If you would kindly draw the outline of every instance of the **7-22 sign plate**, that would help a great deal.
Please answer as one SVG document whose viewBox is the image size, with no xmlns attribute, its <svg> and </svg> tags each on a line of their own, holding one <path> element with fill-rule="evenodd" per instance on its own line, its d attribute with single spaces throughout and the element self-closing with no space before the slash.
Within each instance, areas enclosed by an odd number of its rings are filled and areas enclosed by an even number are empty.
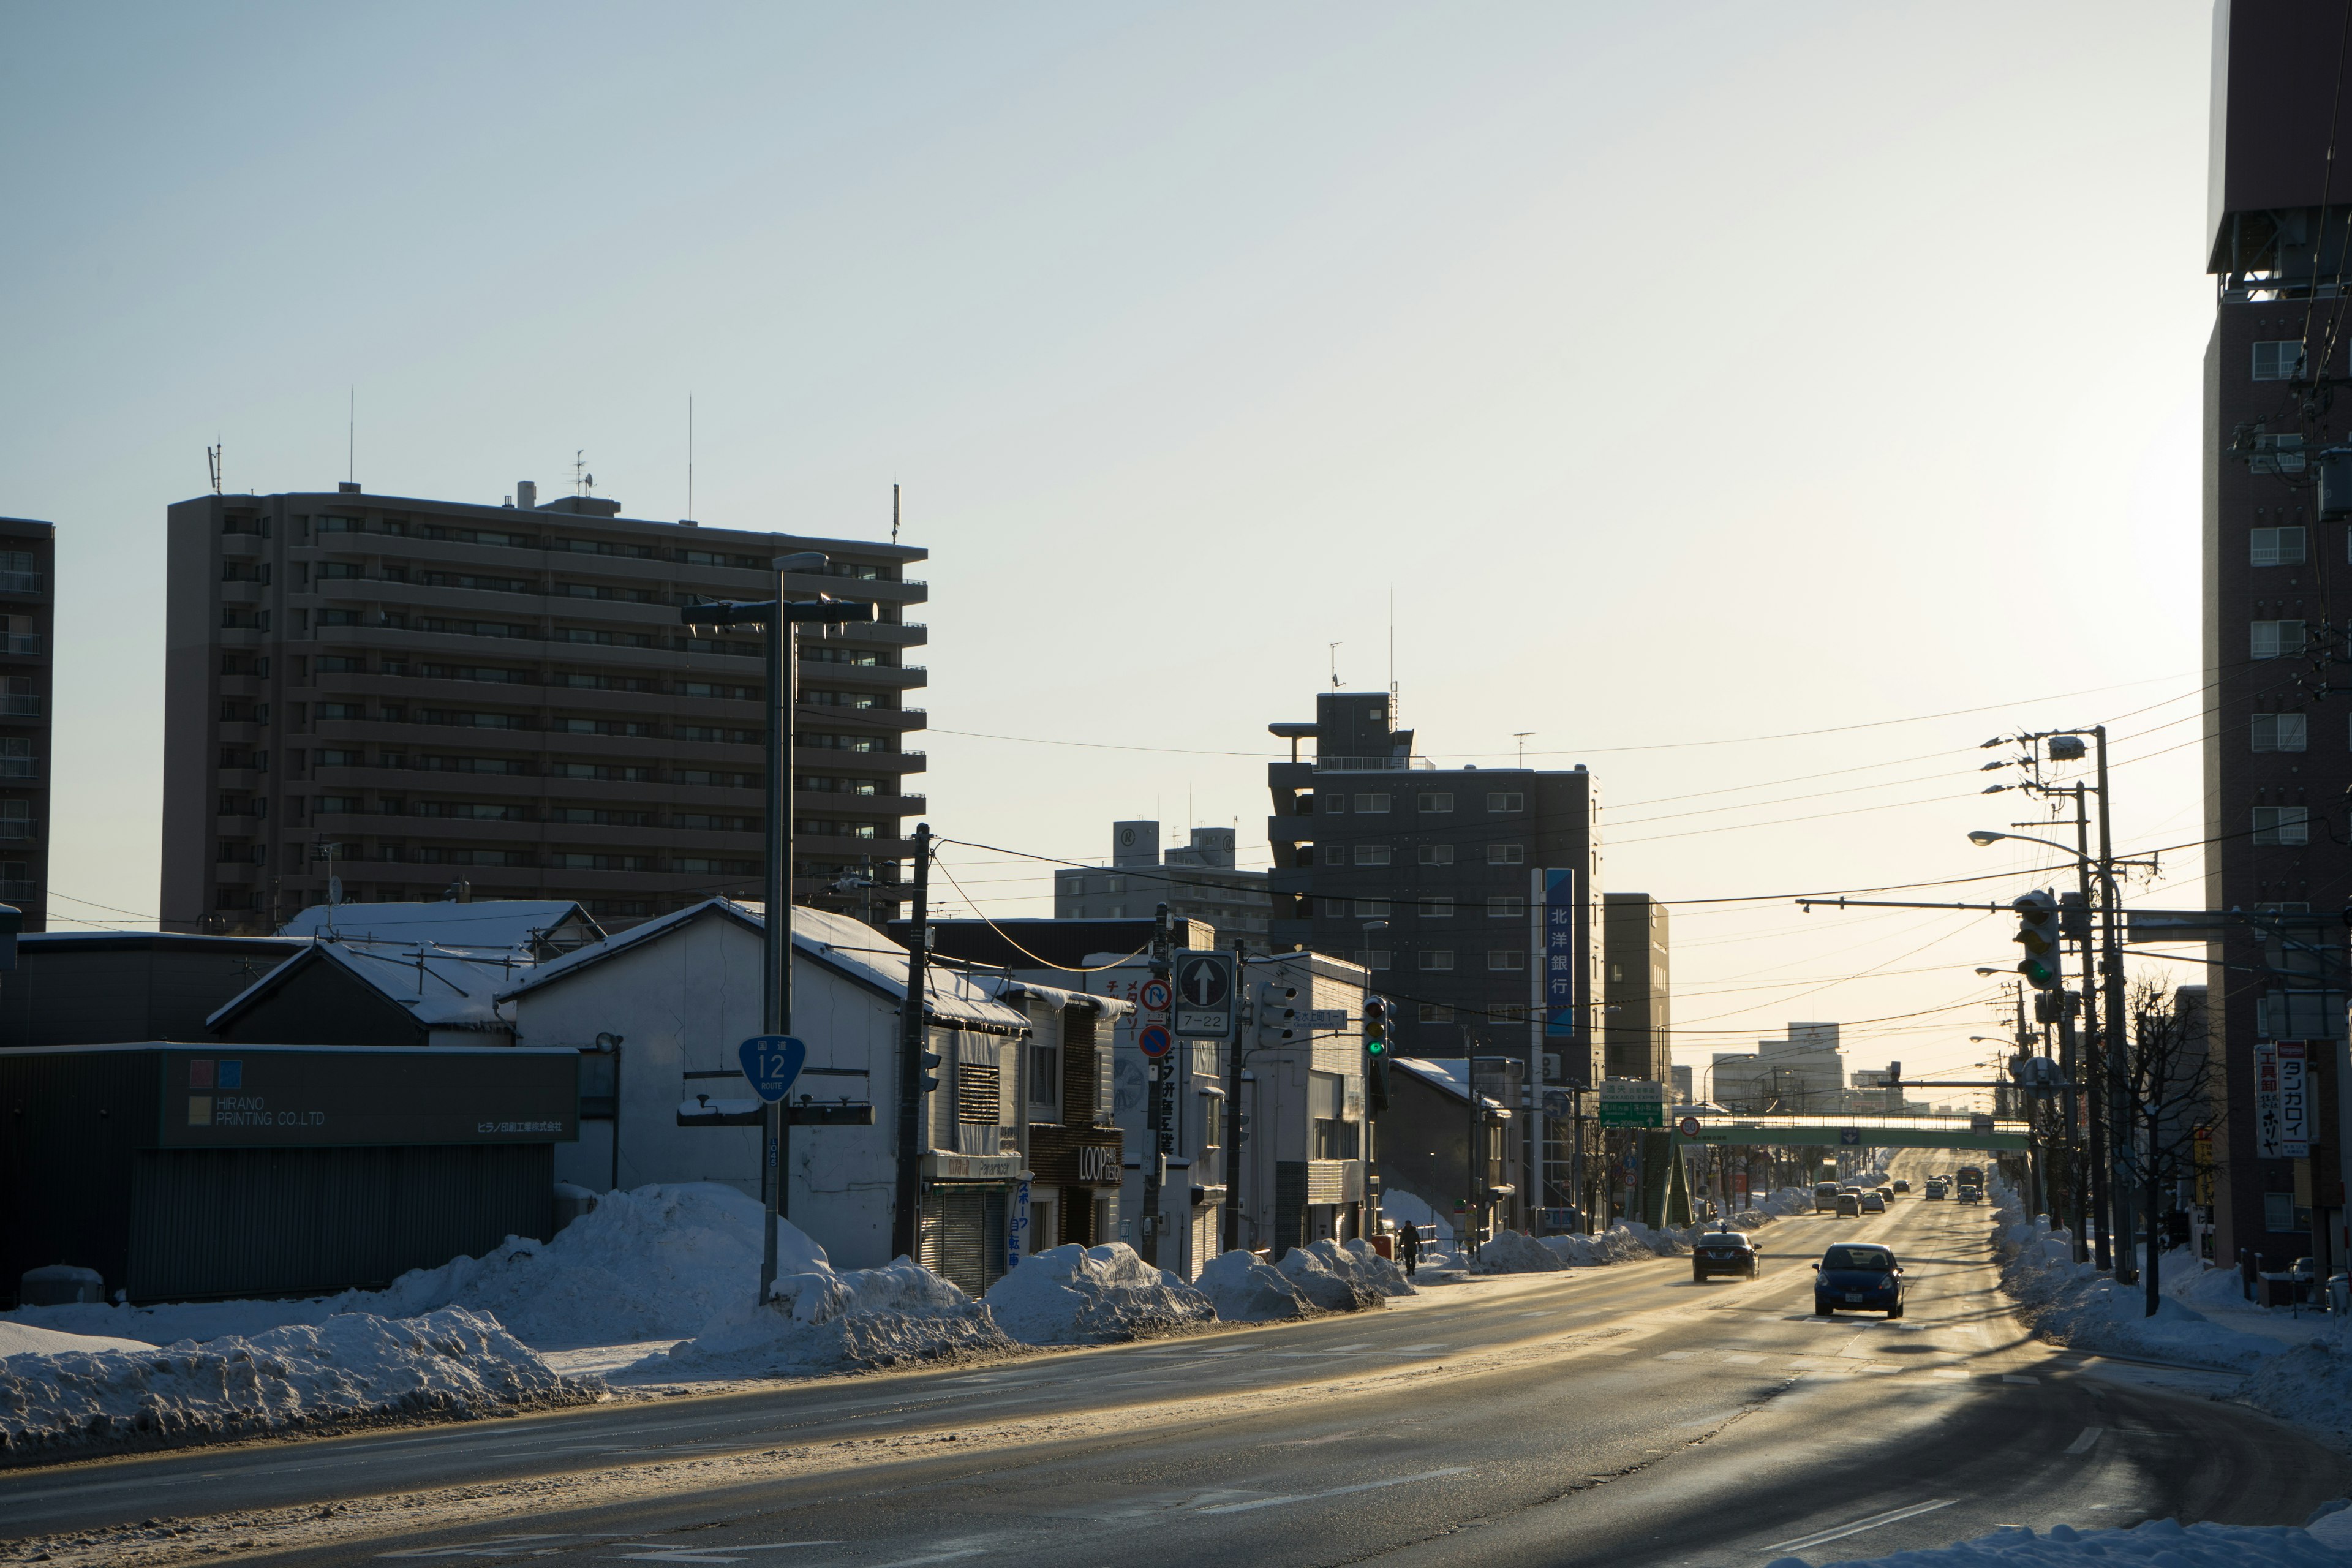
<svg viewBox="0 0 2352 1568">
<path fill-rule="evenodd" d="M 1175 1034 L 1185 1037 L 1223 1037 L 1231 1034 L 1234 1021 L 1234 959 L 1231 953 L 1213 950 L 1185 950 L 1174 953 L 1171 976 L 1175 993 L 1173 1021 Z"/>
</svg>

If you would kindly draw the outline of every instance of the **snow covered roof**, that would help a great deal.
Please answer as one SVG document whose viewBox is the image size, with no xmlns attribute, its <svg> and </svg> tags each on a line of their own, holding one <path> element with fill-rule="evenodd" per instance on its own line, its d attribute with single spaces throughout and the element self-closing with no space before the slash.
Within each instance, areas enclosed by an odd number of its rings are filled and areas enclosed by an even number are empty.
<svg viewBox="0 0 2352 1568">
<path fill-rule="evenodd" d="M 1456 1098 L 1466 1098 L 1468 1091 L 1465 1086 L 1466 1063 L 1465 1058 L 1420 1058 L 1400 1057 L 1393 1058 L 1393 1066 L 1410 1072 Z M 1484 1105 L 1499 1108 L 1502 1102 L 1482 1093 L 1477 1097 Z"/>
<path fill-rule="evenodd" d="M 429 1028 L 504 1030 L 509 1023 L 497 1013 L 498 995 L 518 972 L 530 967 L 530 958 L 449 952 L 414 943 L 362 943 L 317 940 L 277 966 L 205 1018 L 206 1027 L 216 1031 L 312 964 L 334 964 L 399 1005 Z"/>
<path fill-rule="evenodd" d="M 499 900 L 460 902 L 451 900 L 310 906 L 281 927 L 282 935 L 389 942 L 428 942 L 446 949 L 531 952 L 550 943 L 561 948 L 602 938 L 604 932 L 576 901 Z"/>
<path fill-rule="evenodd" d="M 1118 1017 L 1134 1011 L 1133 1004 L 1124 1000 L 1048 986 L 1032 981 L 1003 975 L 971 975 L 971 982 L 988 994 L 1012 1003 L 1024 997 L 1035 997 L 1055 1007 L 1086 1005 L 1092 1006 L 1099 1017 Z"/>
<path fill-rule="evenodd" d="M 909 964 L 907 951 L 885 934 L 846 915 L 796 904 L 790 914 L 795 957 L 820 964 L 894 1000 L 904 1000 Z M 498 994 L 503 1002 L 569 978 L 611 957 L 662 938 L 705 916 L 733 920 L 752 931 L 764 931 L 762 907 L 716 897 L 646 922 L 538 966 Z M 933 1020 L 999 1031 L 1027 1031 L 1028 1017 L 971 979 L 935 965 L 927 967 L 926 1012 Z"/>
</svg>

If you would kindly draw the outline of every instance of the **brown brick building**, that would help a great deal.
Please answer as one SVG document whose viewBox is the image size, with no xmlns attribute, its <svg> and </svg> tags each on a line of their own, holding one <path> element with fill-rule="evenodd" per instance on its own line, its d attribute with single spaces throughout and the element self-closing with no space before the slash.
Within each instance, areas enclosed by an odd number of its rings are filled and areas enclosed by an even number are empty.
<svg viewBox="0 0 2352 1568">
<path fill-rule="evenodd" d="M 764 679 L 760 635 L 684 627 L 677 606 L 700 598 L 767 598 L 772 556 L 813 548 L 831 556 L 830 575 L 790 578 L 793 592 L 877 601 L 880 622 L 803 636 L 794 744 L 795 894 L 803 900 L 871 863 L 877 918 L 895 912 L 904 816 L 923 808 L 906 780 L 925 763 L 904 742 L 926 719 L 907 699 L 927 678 L 907 657 L 927 636 L 906 614 L 928 595 L 905 571 L 928 552 L 894 544 L 625 519 L 615 500 L 572 495 L 540 506 L 527 483 L 509 505 L 475 505 L 360 492 L 204 496 L 169 508 L 165 773 L 162 909 L 165 931 L 259 931 L 324 898 L 331 868 L 354 902 L 438 898 L 462 881 L 475 897 L 580 900 L 609 930 L 720 893 L 758 898 L 763 836 Z"/>
<path fill-rule="evenodd" d="M 0 900 L 21 909 L 25 932 L 47 930 L 47 887 L 52 766 L 55 529 L 49 522 L 0 517 Z"/>
</svg>

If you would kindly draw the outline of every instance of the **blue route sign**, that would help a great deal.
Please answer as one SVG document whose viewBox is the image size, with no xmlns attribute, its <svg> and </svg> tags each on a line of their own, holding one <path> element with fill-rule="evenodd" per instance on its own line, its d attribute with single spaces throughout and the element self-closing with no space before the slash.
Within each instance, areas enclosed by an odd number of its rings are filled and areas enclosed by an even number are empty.
<svg viewBox="0 0 2352 1568">
<path fill-rule="evenodd" d="M 1859 1146 L 1861 1142 L 1861 1134 L 1859 1129 L 1844 1129 L 1840 1131 L 1839 1140 L 1842 1146 Z"/>
<path fill-rule="evenodd" d="M 745 1039 L 739 1047 L 742 1071 L 762 1100 L 772 1103 L 783 1100 L 803 1068 L 807 1051 L 803 1041 L 790 1036 L 761 1036 Z"/>
</svg>

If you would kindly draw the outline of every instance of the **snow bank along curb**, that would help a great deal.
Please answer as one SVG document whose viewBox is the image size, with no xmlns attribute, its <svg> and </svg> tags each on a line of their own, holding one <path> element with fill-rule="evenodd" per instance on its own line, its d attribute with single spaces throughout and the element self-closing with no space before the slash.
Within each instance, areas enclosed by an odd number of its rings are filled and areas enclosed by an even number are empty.
<svg viewBox="0 0 2352 1568">
<path fill-rule="evenodd" d="M 1544 1272 L 1689 1254 L 1696 1237 L 1716 1225 L 1713 1221 L 1682 1230 L 1654 1229 L 1638 1221 L 1620 1221 L 1597 1236 L 1562 1235 L 1536 1238 L 1516 1231 L 1502 1231 L 1483 1244 L 1470 1271 L 1481 1274 Z M 1811 1192 L 1790 1188 L 1779 1191 L 1763 1200 L 1763 1205 L 1728 1216 L 1729 1224 L 1743 1230 L 1758 1230 L 1780 1215 L 1812 1212 Z"/>
<path fill-rule="evenodd" d="M 1069 1345 L 1108 1342 L 1213 1324 L 1219 1318 L 1210 1297 L 1171 1272 L 1148 1264 L 1125 1242 L 1088 1248 L 1069 1243 L 1024 1258 L 987 1290 L 986 1306 L 999 1326 L 1013 1339 L 1031 1345 Z"/>
<path fill-rule="evenodd" d="M 1907 1552 L 1865 1561 L 1840 1560 L 1841 1568 L 2014 1568 L 2120 1563 L 2150 1564 L 2154 1568 L 2341 1568 L 2352 1545 L 2352 1517 L 2324 1510 L 2303 1527 L 2252 1527 L 2200 1523 L 2184 1527 L 2173 1519 L 2149 1521 L 2129 1529 L 2077 1530 L 2059 1524 L 2038 1535 L 2029 1528 L 2005 1527 L 1988 1535 L 1944 1548 Z M 1804 1558 L 1774 1559 L 1765 1568 L 1811 1568 Z"/>
<path fill-rule="evenodd" d="M 663 1371 L 691 1378 L 805 1375 L 1016 1352 L 1020 1347 L 1002 1331 L 989 1311 L 952 1284 L 903 1257 L 877 1269 L 838 1271 L 832 1268 L 822 1247 L 793 1227 L 779 1223 L 779 1277 L 766 1303 L 742 1300 L 715 1315 L 698 1335 L 640 1363 L 634 1372 Z"/>
<path fill-rule="evenodd" d="M 453 1307 L 410 1320 L 354 1313 L 200 1344 L 189 1340 L 150 1351 L 103 1350 L 19 1354 L 0 1360 L 0 1459 L 12 1460 L 90 1448 L 165 1445 L 273 1433 L 334 1424 L 436 1416 L 461 1418 L 591 1401 L 604 1390 L 600 1380 L 562 1378 L 492 1319 Z"/>
<path fill-rule="evenodd" d="M 2016 1303 L 2018 1316 L 2039 1336 L 2074 1348 L 2184 1362 L 2230 1371 L 2248 1372 L 2287 1348 L 2277 1342 L 2235 1330 L 2212 1321 L 2168 1290 L 2160 1296 L 2157 1315 L 2146 1315 L 2144 1287 L 2118 1284 L 2090 1262 L 2075 1263 L 2070 1232 L 2053 1228 L 2044 1215 L 2026 1222 L 2012 1191 L 1997 1184 L 1992 1214 L 2002 1287 Z M 2179 1277 L 2185 1286 L 2202 1282 L 2199 1277 Z"/>
</svg>

